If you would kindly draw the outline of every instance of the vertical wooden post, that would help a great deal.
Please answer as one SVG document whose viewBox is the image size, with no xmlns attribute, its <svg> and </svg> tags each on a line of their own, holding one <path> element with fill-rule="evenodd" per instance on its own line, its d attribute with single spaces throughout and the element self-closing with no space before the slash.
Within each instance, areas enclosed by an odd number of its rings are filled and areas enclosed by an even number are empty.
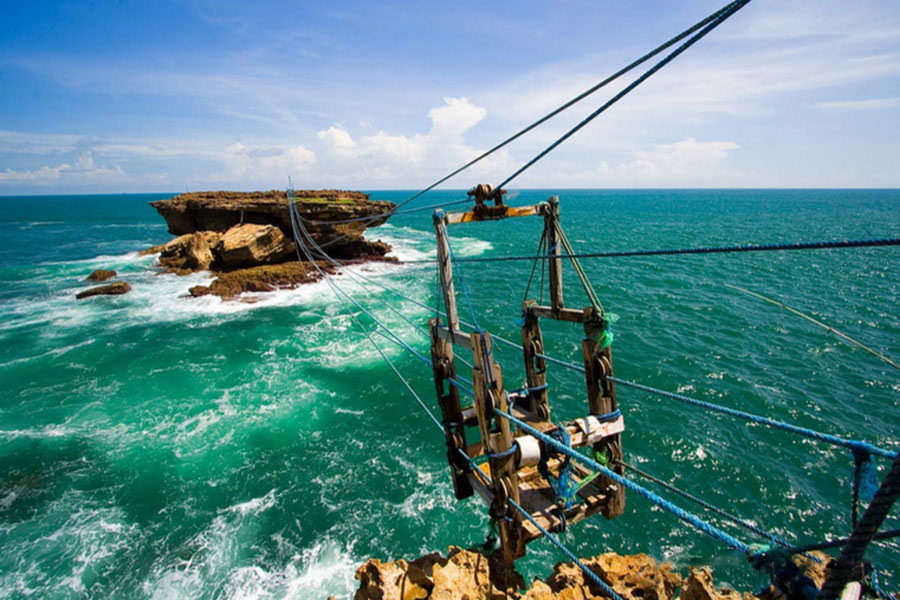
<svg viewBox="0 0 900 600">
<path fill-rule="evenodd" d="M 490 334 L 486 333 L 472 334 L 473 350 L 473 384 L 476 410 L 485 453 L 488 454 L 494 501 L 491 507 L 491 516 L 498 526 L 504 559 L 509 565 L 524 554 L 524 537 L 521 532 L 520 515 L 510 513 L 507 499 L 519 502 L 519 492 L 514 455 L 508 452 L 512 447 L 513 439 L 509 421 L 493 414 L 494 408 L 507 413 L 510 408 L 503 388 L 502 371 L 492 358 Z"/>
<path fill-rule="evenodd" d="M 612 360 L 610 347 L 602 348 L 600 340 L 603 333 L 601 317 L 592 306 L 584 309 L 584 320 L 585 338 L 582 345 L 590 415 L 602 415 L 615 411 L 617 407 L 615 384 L 606 378 L 612 374 Z M 625 502 L 625 488 L 602 474 L 596 481 L 601 490 L 605 491 L 607 498 L 601 512 L 608 519 L 616 518 L 624 512 Z M 594 444 L 594 449 L 607 455 L 611 460 L 609 468 L 624 476 L 624 467 L 619 463 L 623 458 L 621 433 Z"/>
<path fill-rule="evenodd" d="M 440 323 L 438 319 L 430 319 L 429 324 L 431 339 L 431 356 L 435 384 L 443 421 L 448 460 L 451 470 L 453 485 L 456 498 L 461 499 L 472 496 L 473 490 L 466 474 L 470 467 L 459 455 L 460 449 L 465 453 L 467 445 L 458 389 L 449 383 L 449 379 L 456 379 L 455 366 L 453 360 L 453 345 L 438 336 L 437 329 Z"/>
<path fill-rule="evenodd" d="M 446 215 L 441 211 L 436 211 L 433 217 L 437 246 L 437 255 L 448 326 L 451 332 L 459 330 L 459 320 L 456 302 L 450 251 L 446 227 Z"/>
<path fill-rule="evenodd" d="M 523 306 L 524 323 L 521 332 L 527 385 L 529 389 L 544 388 L 537 391 L 533 391 L 528 394 L 529 404 L 526 408 L 533 413 L 540 419 L 546 421 L 550 419 L 550 411 L 546 386 L 546 362 L 535 354 L 543 354 L 543 340 L 538 316 L 528 309 L 535 301 L 524 301 Z"/>
<path fill-rule="evenodd" d="M 551 304 L 552 311 L 557 311 L 564 307 L 563 294 L 562 271 L 562 260 L 559 256 L 561 252 L 560 242 L 557 230 L 559 215 L 559 199 L 557 195 L 548 199 L 548 208 L 544 215 L 545 225 L 544 223 L 549 258 L 549 280 Z"/>
</svg>

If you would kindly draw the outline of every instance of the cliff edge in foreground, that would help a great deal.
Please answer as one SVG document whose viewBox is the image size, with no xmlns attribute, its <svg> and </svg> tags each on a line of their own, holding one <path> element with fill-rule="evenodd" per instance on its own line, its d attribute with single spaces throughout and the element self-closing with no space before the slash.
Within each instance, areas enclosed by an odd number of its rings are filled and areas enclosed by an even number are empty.
<svg viewBox="0 0 900 600">
<path fill-rule="evenodd" d="M 181 274 L 205 270 L 214 272 L 219 277 L 209 286 L 196 286 L 190 290 L 193 296 L 214 294 L 224 298 L 231 298 L 245 291 L 268 291 L 314 281 L 319 277 L 318 271 L 308 262 L 299 260 L 292 239 L 292 225 L 285 192 L 272 190 L 267 192 L 237 192 L 221 191 L 188 193 L 150 203 L 167 222 L 169 232 L 178 237 L 166 243 L 144 250 L 141 254 L 159 254 L 159 264 L 169 272 Z M 393 260 L 384 256 L 392 249 L 385 242 L 368 240 L 362 235 L 367 228 L 382 225 L 395 205 L 390 202 L 370 200 L 368 195 L 361 192 L 330 190 L 306 190 L 294 193 L 297 208 L 311 238 L 318 244 L 327 247 L 328 255 L 343 261 Z M 323 270 L 330 265 L 319 263 Z"/>
<path fill-rule="evenodd" d="M 588 579 L 576 564 L 559 562 L 545 580 L 535 579 L 527 585 L 520 574 L 505 567 L 498 557 L 451 546 L 446 557 L 433 553 L 408 562 L 402 559 L 390 563 L 371 558 L 355 572 L 359 585 L 353 600 L 597 600 L 607 597 L 599 587 Z M 624 600 L 715 600 L 772 600 L 779 595 L 768 592 L 762 596 L 716 587 L 709 567 L 690 568 L 685 576 L 666 563 L 660 563 L 646 554 L 623 556 L 610 552 L 591 558 L 582 559 L 583 563 L 603 580 Z M 799 565 L 818 587 L 823 583 L 828 556 L 821 553 L 815 553 L 823 562 L 804 559 Z"/>
</svg>

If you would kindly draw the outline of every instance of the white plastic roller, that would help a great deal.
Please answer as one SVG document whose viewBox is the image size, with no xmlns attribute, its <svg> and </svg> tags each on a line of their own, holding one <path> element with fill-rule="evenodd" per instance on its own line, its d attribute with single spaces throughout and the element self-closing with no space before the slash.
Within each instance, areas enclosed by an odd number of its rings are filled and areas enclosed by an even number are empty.
<svg viewBox="0 0 900 600">
<path fill-rule="evenodd" d="M 519 457 L 518 466 L 520 467 L 537 465 L 540 461 L 541 449 L 540 443 L 534 436 L 526 435 L 515 439 L 516 443 L 519 449 Z"/>
</svg>

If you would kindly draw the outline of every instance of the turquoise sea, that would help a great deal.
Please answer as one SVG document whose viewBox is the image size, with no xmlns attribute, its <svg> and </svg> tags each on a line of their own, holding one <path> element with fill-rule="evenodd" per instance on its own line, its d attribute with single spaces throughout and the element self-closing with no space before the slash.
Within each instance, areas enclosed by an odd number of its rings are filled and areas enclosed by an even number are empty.
<svg viewBox="0 0 900 600">
<path fill-rule="evenodd" d="M 184 297 L 189 287 L 209 280 L 206 275 L 158 275 L 152 257 L 139 257 L 135 251 L 169 239 L 164 222 L 147 203 L 160 195 L 0 197 L 0 598 L 347 598 L 354 588 L 353 570 L 368 557 L 399 558 L 483 541 L 487 512 L 478 500 L 454 501 L 441 437 L 324 283 L 252 297 L 255 303 Z M 584 263 L 607 310 L 616 313 L 614 352 L 617 376 L 893 449 L 900 447 L 900 372 L 784 310 L 727 288 L 730 282 L 779 299 L 890 355 L 900 357 L 900 248 L 857 249 L 589 260 Z M 849 452 L 620 387 L 619 401 L 626 420 L 625 449 L 629 461 L 793 541 L 808 542 L 849 531 Z M 563 225 L 577 251 L 596 251 L 900 236 L 900 190 L 524 190 L 510 194 L 509 204 L 527 204 L 560 194 Z M 680 566 L 710 564 L 718 581 L 751 589 L 763 581 L 736 555 L 632 494 L 624 516 L 612 522 L 599 517 L 569 529 L 562 539 L 582 557 L 609 551 L 650 553 Z M 481 326 L 516 340 L 529 263 L 467 263 L 461 269 Z M 451 228 L 457 256 L 532 254 L 541 231 L 538 218 Z M 345 273 L 335 281 L 425 354 L 427 339 L 386 307 L 387 302 L 421 325 L 430 311 L 370 285 L 363 290 Z M 433 256 L 430 215 L 420 212 L 397 216 L 369 236 L 391 242 L 401 260 Z M 355 266 L 358 271 L 429 306 L 435 298 L 433 266 L 418 264 Z M 587 412 L 581 375 L 550 366 L 551 401 L 557 417 L 571 418 Z M 127 296 L 74 300 L 95 268 L 114 268 L 134 287 Z M 414 357 L 384 342 L 385 351 L 429 404 L 435 405 L 430 372 Z M 544 329 L 550 354 L 579 361 L 579 328 L 549 323 Z M 887 588 L 900 588 L 900 543 L 874 545 L 871 555 Z M 562 556 L 547 541 L 537 541 L 518 567 L 527 575 L 545 575 Z M 519 353 L 499 347 L 497 355 L 510 388 L 524 377 Z M 445 191 L 423 197 L 422 204 L 459 199 L 462 192 Z M 574 279 L 568 279 L 568 303 L 584 305 Z M 373 198 L 400 201 L 408 192 L 375 192 Z M 744 541 L 761 541 L 706 514 Z M 887 525 L 898 528 L 899 508 Z"/>
</svg>

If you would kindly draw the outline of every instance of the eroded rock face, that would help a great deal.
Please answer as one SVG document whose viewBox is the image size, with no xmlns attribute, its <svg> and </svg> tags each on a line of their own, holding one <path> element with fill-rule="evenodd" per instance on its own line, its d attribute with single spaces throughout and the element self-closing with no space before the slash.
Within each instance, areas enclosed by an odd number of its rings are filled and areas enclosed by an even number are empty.
<svg viewBox="0 0 900 600">
<path fill-rule="evenodd" d="M 264 292 L 296 287 L 297 285 L 314 282 L 322 276 L 319 272 L 311 263 L 294 261 L 273 265 L 264 265 L 222 273 L 208 286 L 193 286 L 188 292 L 195 297 L 211 294 L 217 295 L 223 299 L 231 299 L 244 292 Z M 318 263 L 319 268 L 326 273 L 334 272 L 331 264 Z"/>
<path fill-rule="evenodd" d="M 354 600 L 571 600 L 608 600 L 601 590 L 574 563 L 558 563 L 546 581 L 536 579 L 527 587 L 520 575 L 506 568 L 496 555 L 486 556 L 479 552 L 451 547 L 446 558 L 435 552 L 410 562 L 403 560 L 384 562 L 373 558 L 357 570 L 356 577 L 361 583 Z M 716 588 L 709 569 L 692 569 L 686 580 L 667 563 L 659 563 L 648 555 L 620 556 L 613 552 L 582 560 L 587 566 L 626 600 L 673 600 L 681 587 L 680 600 L 749 600 L 755 596 Z"/>
<path fill-rule="evenodd" d="M 247 223 L 230 228 L 222 236 L 215 250 L 216 256 L 223 267 L 228 269 L 274 263 L 279 261 L 294 252 L 294 245 L 277 227 L 270 225 L 259 225 Z"/>
<path fill-rule="evenodd" d="M 109 270 L 99 269 L 93 271 L 86 279 L 86 281 L 99 282 L 105 281 L 116 276 L 117 272 L 114 270 Z"/>
<path fill-rule="evenodd" d="M 685 581 L 680 600 L 755 600 L 755 595 L 748 593 L 742 593 L 725 588 L 718 589 L 715 585 L 712 576 L 711 570 L 707 567 L 691 568 L 688 576 Z"/>
<path fill-rule="evenodd" d="M 183 274 L 199 270 L 209 270 L 215 259 L 213 251 L 223 236 L 219 233 L 210 231 L 203 231 L 180 236 L 165 244 L 147 249 L 143 254 L 160 252 L 159 263 L 170 271 Z"/>
<path fill-rule="evenodd" d="M 291 235 L 292 228 L 285 191 L 272 190 L 267 192 L 234 192 L 222 191 L 185 193 L 166 200 L 150 202 L 167 222 L 170 234 L 177 235 L 203 230 L 223 232 L 236 225 L 250 223 L 276 226 L 287 236 Z M 368 195 L 361 192 L 333 190 L 303 190 L 294 193 L 299 213 L 308 221 L 310 233 L 317 242 L 321 243 L 338 235 L 347 234 L 351 237 L 358 237 L 367 226 L 376 226 L 385 222 L 386 217 L 378 217 L 370 223 L 360 222 L 328 225 L 328 222 L 361 217 L 370 217 L 387 212 L 394 207 L 394 203 L 370 200 Z"/>
<path fill-rule="evenodd" d="M 126 282 L 116 282 L 114 283 L 108 284 L 87 289 L 77 294 L 75 299 L 81 299 L 101 295 L 120 295 L 131 291 L 130 285 Z"/>
</svg>

